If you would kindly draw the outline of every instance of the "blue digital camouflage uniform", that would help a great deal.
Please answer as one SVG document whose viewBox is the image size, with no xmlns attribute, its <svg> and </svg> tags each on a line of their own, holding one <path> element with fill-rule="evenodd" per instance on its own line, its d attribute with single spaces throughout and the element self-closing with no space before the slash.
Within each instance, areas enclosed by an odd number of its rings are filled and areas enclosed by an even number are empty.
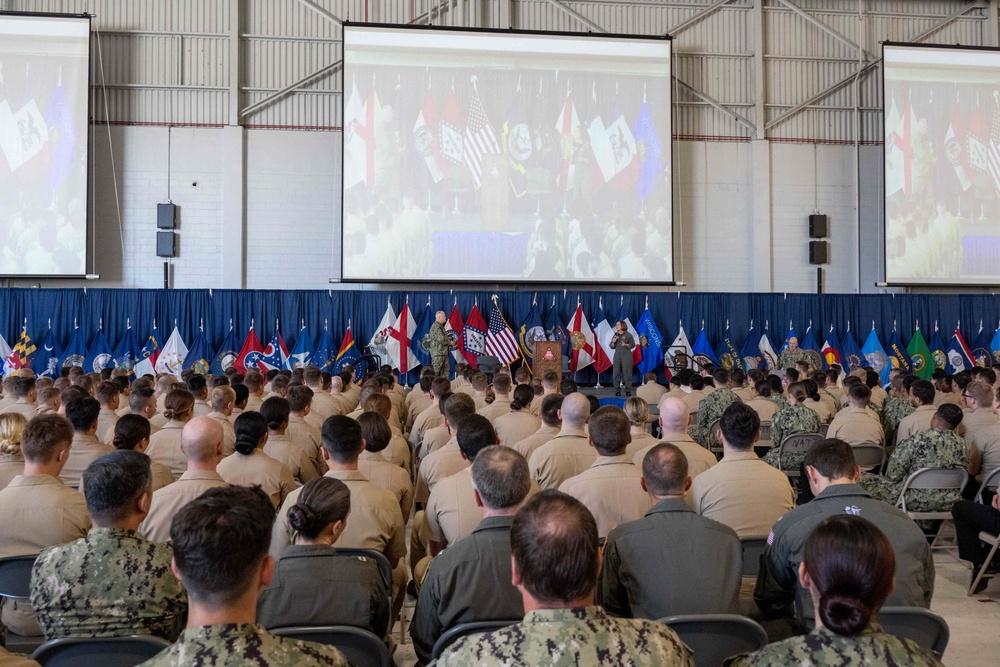
<svg viewBox="0 0 1000 667">
<path fill-rule="evenodd" d="M 186 593 L 171 570 L 172 546 L 146 541 L 138 532 L 112 528 L 92 528 L 84 538 L 42 551 L 35 563 L 32 574 L 31 599 L 39 624 L 47 639 L 71 636 L 86 637 L 109 637 L 139 634 L 156 636 L 173 641 L 184 626 L 188 604 Z"/>
<path fill-rule="evenodd" d="M 629 665 L 633 667 L 694 667 L 691 651 L 668 626 L 651 621 L 610 617 L 600 606 L 570 609 L 538 610 L 527 613 L 523 622 L 493 632 L 465 637 L 456 642 L 433 664 L 439 667 L 508 667 L 519 666 L 576 667 L 586 665 Z"/>
<path fill-rule="evenodd" d="M 177 642 L 146 662 L 141 663 L 140 667 L 186 667 L 190 666 L 233 667 L 349 667 L 350 663 L 343 654 L 331 646 L 276 637 L 258 625 L 242 624 L 225 624 L 185 629 L 181 634 Z"/>
<path fill-rule="evenodd" d="M 859 635 L 854 637 L 841 636 L 825 628 L 818 628 L 805 635 L 770 644 L 758 652 L 731 657 L 724 663 L 726 667 L 760 667 L 782 665 L 796 665 L 814 667 L 930 667 L 942 665 L 931 652 L 920 647 L 914 642 L 883 633 L 877 624 L 873 623 Z"/>
<path fill-rule="evenodd" d="M 717 442 L 711 430 L 712 424 L 720 419 L 725 410 L 733 403 L 742 402 L 740 398 L 729 388 L 724 387 L 715 390 L 701 401 L 697 414 L 697 420 L 688 430 L 689 435 L 697 442 L 704 447 L 721 446 L 721 443 Z"/>
<path fill-rule="evenodd" d="M 803 404 L 790 405 L 776 413 L 772 418 L 771 432 L 773 445 L 772 449 L 768 451 L 763 460 L 774 467 L 786 470 L 798 470 L 804 458 L 804 454 L 786 454 L 782 459 L 780 467 L 778 459 L 781 444 L 790 435 L 800 433 L 819 433 L 820 423 L 817 413 Z"/>
</svg>

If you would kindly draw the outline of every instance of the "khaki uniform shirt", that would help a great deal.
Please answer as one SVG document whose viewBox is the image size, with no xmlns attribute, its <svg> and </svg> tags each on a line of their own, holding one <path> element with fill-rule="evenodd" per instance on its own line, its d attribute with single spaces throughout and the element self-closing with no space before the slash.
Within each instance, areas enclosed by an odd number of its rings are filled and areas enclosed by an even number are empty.
<svg viewBox="0 0 1000 667">
<path fill-rule="evenodd" d="M 510 406 L 511 400 L 509 396 L 497 396 L 493 402 L 477 410 L 477 414 L 485 417 L 493 423 L 499 417 L 510 412 Z"/>
<path fill-rule="evenodd" d="M 962 399 L 961 394 L 950 392 L 944 392 L 938 391 L 935 393 L 934 406 L 936 407 L 942 404 L 947 403 L 962 407 Z"/>
<path fill-rule="evenodd" d="M 616 527 L 607 537 L 598 587 L 598 601 L 608 612 L 617 616 L 656 619 L 675 615 L 737 613 L 743 561 L 741 544 L 735 532 L 727 526 L 698 515 L 680 497 L 658 501 L 641 519 Z"/>
<path fill-rule="evenodd" d="M 542 489 L 557 489 L 564 481 L 581 473 L 589 468 L 599 458 L 596 450 L 590 446 L 588 436 L 581 431 L 563 429 L 546 444 L 536 449 L 529 459 L 529 467 L 532 477 Z"/>
<path fill-rule="evenodd" d="M 731 389 L 743 403 L 749 403 L 755 396 L 752 390 L 748 387 L 736 387 Z"/>
<path fill-rule="evenodd" d="M 900 421 L 897 431 L 896 442 L 900 443 L 904 440 L 916 434 L 931 429 L 931 421 L 936 411 L 936 407 L 932 405 L 918 406 L 914 412 Z"/>
<path fill-rule="evenodd" d="M 647 451 L 653 446 L 658 444 L 659 440 L 647 432 L 643 431 L 638 433 L 631 433 L 631 441 L 626 448 L 626 454 L 633 457 L 640 451 Z M 638 465 L 641 471 L 641 458 Z"/>
<path fill-rule="evenodd" d="M 677 434 L 671 433 L 664 433 L 662 439 L 656 443 L 637 452 L 632 459 L 641 472 L 643 459 L 651 448 L 660 442 L 668 442 L 678 447 L 686 457 L 688 464 L 688 475 L 693 479 L 703 472 L 716 465 L 717 460 L 714 454 L 697 443 L 686 433 Z"/>
<path fill-rule="evenodd" d="M 427 504 L 431 492 L 438 482 L 470 466 L 470 462 L 463 457 L 457 442 L 454 438 L 444 447 L 431 454 L 421 462 L 416 484 L 415 497 L 416 502 Z"/>
<path fill-rule="evenodd" d="M 408 521 L 413 502 L 413 485 L 407 471 L 389 461 L 384 457 L 382 452 L 371 452 L 365 451 L 360 454 L 358 461 L 358 469 L 367 479 L 380 488 L 388 490 L 397 498 L 403 518 L 404 524 Z"/>
<path fill-rule="evenodd" d="M 541 425 L 541 420 L 526 410 L 506 412 L 492 420 L 501 445 L 511 447 L 515 444 L 535 433 Z"/>
<path fill-rule="evenodd" d="M 212 411 L 207 416 L 219 423 L 223 430 L 223 456 L 229 456 L 235 452 L 235 444 L 236 438 L 233 423 L 229 421 L 229 417 L 219 412 Z"/>
<path fill-rule="evenodd" d="M 414 391 L 421 393 L 411 402 L 407 406 L 407 414 L 406 429 L 410 431 L 417 416 L 433 404 L 433 399 L 430 392 L 420 392 L 419 388 Z"/>
<path fill-rule="evenodd" d="M 444 416 L 440 411 L 439 404 L 433 404 L 417 415 L 410 431 L 409 441 L 416 447 L 421 444 L 426 431 L 432 428 L 443 425 L 444 421 Z"/>
<path fill-rule="evenodd" d="M 30 420 L 33 417 L 38 406 L 35 402 L 30 402 L 26 399 L 17 399 L 17 401 L 7 407 L 0 410 L 0 414 L 13 413 L 18 413 L 24 416 L 26 420 Z"/>
<path fill-rule="evenodd" d="M 729 526 L 741 537 L 767 535 L 775 522 L 795 505 L 795 496 L 786 476 L 781 472 L 761 460 L 752 452 L 726 454 L 718 464 L 695 479 L 689 492 L 690 505 L 701 515 Z"/>
<path fill-rule="evenodd" d="M 814 411 L 817 415 L 821 424 L 828 424 L 837 413 L 837 410 L 830 407 L 829 404 L 821 400 L 819 401 L 815 401 L 810 398 L 805 400 L 802 405 Z"/>
<path fill-rule="evenodd" d="M 193 417 L 207 416 L 213 412 L 211 404 L 202 399 L 196 399 L 194 403 L 193 412 Z"/>
<path fill-rule="evenodd" d="M 708 394 L 703 390 L 693 390 L 690 392 L 686 393 L 682 396 L 680 398 L 686 402 L 689 408 L 689 412 L 693 413 L 698 411 L 702 400 L 707 397 Z"/>
<path fill-rule="evenodd" d="M 559 433 L 561 427 L 555 426 L 548 426 L 543 423 L 535 433 L 514 444 L 512 448 L 522 454 L 526 460 L 530 458 L 534 451 L 550 441 L 553 437 Z"/>
<path fill-rule="evenodd" d="M 444 542 L 450 545 L 470 535 L 483 519 L 482 509 L 476 505 L 470 466 L 438 482 L 431 493 L 425 513 L 425 518 L 430 530 L 431 539 L 437 542 Z"/>
<path fill-rule="evenodd" d="M 558 487 L 560 491 L 577 498 L 588 508 L 595 518 L 599 537 L 605 537 L 614 527 L 642 517 L 652 506 L 651 498 L 641 486 L 642 472 L 632 461 L 632 457 L 626 454 L 615 456 L 599 456 L 589 469 L 565 481 Z"/>
<path fill-rule="evenodd" d="M 5 489 L 14 478 L 24 473 L 25 462 L 23 456 L 19 455 L 5 454 L 0 454 L 0 490 Z"/>
<path fill-rule="evenodd" d="M 391 463 L 409 471 L 411 466 L 411 454 L 409 445 L 405 438 L 400 435 L 393 434 L 389 444 L 382 454 Z"/>
<path fill-rule="evenodd" d="M 245 486 L 260 485 L 268 495 L 276 510 L 281 506 L 285 498 L 298 487 L 292 472 L 287 466 L 269 456 L 260 449 L 256 449 L 249 455 L 237 453 L 224 459 L 217 467 L 218 474 L 230 485 Z"/>
<path fill-rule="evenodd" d="M 426 457 L 430 454 L 442 448 L 451 438 L 451 434 L 446 424 L 445 424 L 426 430 L 419 449 L 418 460 Z"/>
<path fill-rule="evenodd" d="M 291 414 L 286 432 L 286 436 L 303 449 L 313 464 L 319 475 L 325 474 L 328 468 L 321 452 L 322 446 L 322 439 L 321 430 L 308 423 L 301 415 Z"/>
<path fill-rule="evenodd" d="M 186 471 L 176 482 L 153 493 L 149 513 L 140 526 L 139 532 L 151 542 L 162 543 L 170 540 L 170 528 L 173 518 L 181 508 L 210 489 L 229 486 L 218 473 L 213 471 Z"/>
<path fill-rule="evenodd" d="M 283 464 L 290 470 L 297 481 L 303 484 L 320 476 L 313 462 L 302 448 L 293 442 L 287 435 L 269 434 L 267 441 L 263 449 L 264 453 Z"/>
<path fill-rule="evenodd" d="M 244 409 L 246 411 L 259 411 L 264 399 L 263 396 L 258 396 L 251 394 L 248 399 L 247 403 Z"/>
<path fill-rule="evenodd" d="M 875 405 L 880 409 L 888 397 L 887 392 L 881 387 L 877 386 L 871 389 L 871 403 Z M 958 398 L 958 403 L 960 403 L 962 399 Z"/>
<path fill-rule="evenodd" d="M 957 433 L 969 441 L 975 432 L 991 426 L 997 425 L 1000 421 L 991 408 L 978 408 L 974 410 L 963 410 L 963 419 L 956 430 Z"/>
<path fill-rule="evenodd" d="M 827 434 L 827 438 L 838 438 L 852 445 L 857 445 L 868 442 L 885 446 L 883 428 L 879 419 L 870 411 L 864 408 L 855 408 L 851 407 L 839 412 L 831 424 Z"/>
<path fill-rule="evenodd" d="M 331 394 L 313 388 L 314 394 L 310 412 L 320 418 L 320 421 L 324 421 L 331 416 L 338 414 L 344 414 L 341 410 L 341 404 Z"/>
<path fill-rule="evenodd" d="M 154 492 L 171 484 L 175 481 L 172 471 L 162 464 L 155 461 L 151 461 L 152 487 Z"/>
<path fill-rule="evenodd" d="M 72 444 L 66 464 L 59 475 L 64 484 L 73 488 L 80 488 L 82 480 L 82 474 L 92 461 L 104 455 L 115 451 L 114 447 L 99 442 L 95 436 L 74 432 Z"/>
<path fill-rule="evenodd" d="M 182 431 L 185 423 L 171 419 L 157 433 L 151 436 L 150 443 L 146 453 L 153 460 L 165 464 L 173 473 L 176 480 L 187 468 L 187 459 L 180 447 Z"/>
<path fill-rule="evenodd" d="M 383 553 L 391 561 L 402 558 L 406 555 L 405 528 L 398 502 L 392 493 L 373 484 L 358 471 L 330 470 L 325 476 L 340 480 L 347 485 L 351 493 L 351 518 L 338 542 L 339 547 L 371 549 Z M 273 528 L 270 554 L 277 560 L 292 541 L 293 531 L 288 522 L 288 509 L 296 502 L 301 490 L 296 488 L 282 505 Z"/>
<path fill-rule="evenodd" d="M 486 402 L 486 391 L 476 391 L 472 396 L 472 400 L 476 405 L 476 411 L 477 413 L 488 405 L 490 404 Z"/>
<path fill-rule="evenodd" d="M 652 406 L 657 406 L 660 399 L 667 393 L 667 389 L 662 385 L 655 382 L 648 382 L 635 389 L 635 395 L 640 398 L 646 401 L 647 405 Z"/>
</svg>

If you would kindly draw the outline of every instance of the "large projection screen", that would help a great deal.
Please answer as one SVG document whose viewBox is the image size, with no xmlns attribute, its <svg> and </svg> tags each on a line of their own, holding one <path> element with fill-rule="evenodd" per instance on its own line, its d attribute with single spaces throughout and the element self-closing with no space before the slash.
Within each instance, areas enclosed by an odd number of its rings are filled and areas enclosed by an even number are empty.
<svg viewBox="0 0 1000 667">
<path fill-rule="evenodd" d="M 673 283 L 671 143 L 671 43 L 669 39 L 349 25 L 344 28 L 342 279 L 348 281 L 599 283 Z"/>
<path fill-rule="evenodd" d="M 0 14 L 0 276 L 79 277 L 86 274 L 88 225 L 88 178 L 90 18 L 79 16 Z"/>
<path fill-rule="evenodd" d="M 1000 285 L 1000 51 L 994 49 L 898 44 L 883 45 L 885 184 L 885 279 L 888 284 L 915 285 Z"/>
</svg>

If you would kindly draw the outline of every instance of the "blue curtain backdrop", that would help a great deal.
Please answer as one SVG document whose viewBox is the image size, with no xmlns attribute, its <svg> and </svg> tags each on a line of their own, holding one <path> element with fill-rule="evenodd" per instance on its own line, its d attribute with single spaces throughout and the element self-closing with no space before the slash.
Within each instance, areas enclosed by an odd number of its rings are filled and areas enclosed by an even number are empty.
<svg viewBox="0 0 1000 667">
<path fill-rule="evenodd" d="M 67 343 L 76 320 L 91 343 L 101 322 L 113 348 L 125 331 L 129 320 L 142 346 L 156 319 L 162 341 L 169 335 L 175 321 L 185 341 L 190 344 L 202 323 L 213 348 L 222 343 L 231 321 L 241 342 L 252 322 L 265 345 L 277 322 L 290 349 L 303 323 L 315 341 L 327 325 L 337 346 L 350 319 L 357 344 L 365 347 L 390 302 L 397 315 L 407 298 L 415 318 L 419 318 L 426 304 L 449 313 L 456 302 L 464 321 L 476 301 L 487 320 L 495 293 L 502 313 L 515 332 L 536 298 L 544 320 L 550 308 L 556 307 L 564 323 L 569 323 L 579 301 L 592 323 L 602 298 L 606 315 L 613 318 L 623 302 L 634 324 L 640 320 L 648 295 L 634 292 L 594 291 L 338 291 L 43 289 L 0 288 L 0 333 L 13 345 L 26 318 L 28 335 L 37 343 L 45 334 L 50 322 L 62 345 Z M 777 346 L 783 339 L 790 321 L 801 336 L 810 322 L 820 344 L 832 324 L 841 340 L 848 327 L 860 345 L 874 325 L 884 343 L 895 323 L 907 343 L 917 323 L 929 339 L 936 322 L 946 340 L 959 323 L 967 339 L 975 337 L 981 323 L 992 332 L 1000 322 L 1000 298 L 989 295 L 827 295 L 752 293 L 649 293 L 648 305 L 667 346 L 676 335 L 681 321 L 692 342 L 703 324 L 714 347 L 718 343 L 729 321 L 734 344 L 739 350 L 752 319 L 758 337 L 767 323 Z M 580 381 L 593 381 L 593 375 L 580 374 Z"/>
</svg>

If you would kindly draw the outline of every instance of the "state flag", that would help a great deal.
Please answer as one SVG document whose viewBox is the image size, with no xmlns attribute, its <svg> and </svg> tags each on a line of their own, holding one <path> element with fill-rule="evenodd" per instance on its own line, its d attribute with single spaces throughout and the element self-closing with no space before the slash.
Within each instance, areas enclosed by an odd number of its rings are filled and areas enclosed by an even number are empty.
<svg viewBox="0 0 1000 667">
<path fill-rule="evenodd" d="M 639 162 L 640 175 L 636 186 L 636 190 L 640 200 L 644 200 L 652 194 L 661 181 L 662 169 L 661 158 L 663 151 L 663 146 L 655 126 L 652 114 L 648 104 L 644 98 L 632 132 L 635 139 L 636 155 Z"/>
<path fill-rule="evenodd" d="M 692 358 L 695 363 L 694 369 L 698 370 L 702 370 L 710 363 L 719 367 L 719 361 L 708 339 L 706 330 L 702 327 L 696 340 L 692 347 Z"/>
<path fill-rule="evenodd" d="M 390 332 L 396 321 L 396 315 L 390 303 L 387 303 L 387 308 L 380 322 L 372 336 L 369 342 L 369 347 L 373 354 L 377 355 L 380 359 L 381 364 L 387 363 L 390 357 L 387 347 L 387 341 L 389 340 Z"/>
<path fill-rule="evenodd" d="M 559 186 L 564 192 L 573 189 L 577 148 L 582 139 L 582 126 L 571 93 L 567 92 L 567 96 L 555 125 L 559 140 L 560 158 Z"/>
<path fill-rule="evenodd" d="M 277 326 L 269 343 L 264 349 L 262 357 L 258 362 L 258 366 L 262 373 L 266 373 L 271 370 L 279 370 L 287 368 L 289 353 L 288 349 Z"/>
<path fill-rule="evenodd" d="M 461 345 L 464 357 L 473 368 L 478 367 L 478 358 L 486 354 L 486 343 L 487 325 L 480 312 L 476 303 L 464 324 Z"/>
<path fill-rule="evenodd" d="M 929 348 L 919 328 L 917 328 L 914 333 L 907 347 L 907 353 L 910 357 L 911 367 L 914 375 L 921 379 L 930 380 L 935 369 L 934 361 Z"/>
<path fill-rule="evenodd" d="M 974 362 L 978 367 L 989 368 L 993 366 L 992 354 L 990 348 L 991 338 L 988 332 L 984 328 L 981 320 L 979 332 L 976 339 L 971 347 Z"/>
<path fill-rule="evenodd" d="M 819 345 L 810 323 L 800 347 L 808 354 L 810 366 L 811 370 L 825 370 L 827 367 Z"/>
<path fill-rule="evenodd" d="M 994 365 L 1000 366 L 1000 326 L 998 326 L 990 343 L 990 350 Z"/>
<path fill-rule="evenodd" d="M 824 361 L 824 367 L 827 368 L 834 364 L 839 364 L 841 367 L 841 378 L 845 375 L 843 368 L 842 357 L 840 347 L 840 343 L 835 333 L 832 324 L 830 330 L 825 340 L 821 351 Z"/>
<path fill-rule="evenodd" d="M 235 365 L 239 352 L 232 323 L 224 340 L 213 360 L 210 369 L 211 373 L 217 375 L 223 375 L 227 370 Z"/>
<path fill-rule="evenodd" d="M 432 94 L 428 90 L 413 129 L 413 137 L 416 150 L 423 158 L 434 184 L 438 183 L 444 179 L 446 165 L 440 151 L 440 146 L 437 115 Z"/>
<path fill-rule="evenodd" d="M 317 344 L 312 358 L 310 363 L 324 372 L 333 372 L 336 356 L 331 335 L 329 332 L 328 327 L 324 327 L 323 333 Z M 350 333 L 350 327 L 348 327 L 348 333 Z M 353 344 L 353 337 L 350 342 Z"/>
<path fill-rule="evenodd" d="M 336 355 L 331 364 L 322 366 L 321 370 L 332 372 L 334 374 L 339 374 L 346 365 L 354 365 L 360 360 L 361 356 L 354 340 L 352 330 L 349 323 L 344 336 L 344 337 Z M 330 337 L 328 332 L 324 332 L 324 341 L 329 341 Z M 325 344 L 322 340 L 319 349 Z"/>
<path fill-rule="evenodd" d="M 188 349 L 177 327 L 175 326 L 157 359 L 155 368 L 158 373 L 170 373 L 179 379 L 183 368 L 183 363 L 188 353 Z"/>
<path fill-rule="evenodd" d="M 386 342 L 386 349 L 391 363 L 403 376 L 419 364 L 410 346 L 416 326 L 407 302 L 403 308 L 393 325 L 389 330 Z"/>
<path fill-rule="evenodd" d="M 546 340 L 546 333 L 542 321 L 540 311 L 536 302 L 533 301 L 532 305 L 520 326 L 518 332 L 518 340 L 520 348 L 526 362 L 530 365 L 534 358 L 535 342 Z"/>
<path fill-rule="evenodd" d="M 302 326 L 296 338 L 295 344 L 289 356 L 288 363 L 292 370 L 299 368 L 303 368 L 311 363 L 311 359 L 314 349 L 313 341 L 306 327 Z"/>
<path fill-rule="evenodd" d="M 762 369 L 769 372 L 775 370 L 778 366 L 778 356 L 775 352 L 769 336 L 769 330 L 766 326 L 757 345 L 760 352 L 762 360 Z"/>
<path fill-rule="evenodd" d="M 62 351 L 58 341 L 53 331 L 50 327 L 42 341 L 40 348 L 35 355 L 31 366 L 37 377 L 49 377 L 54 379 L 60 377 L 60 370 L 59 361 Z"/>
<path fill-rule="evenodd" d="M 644 311 L 636 328 L 638 336 L 637 345 L 641 352 L 642 358 L 637 367 L 640 373 L 655 372 L 662 366 L 664 356 L 662 347 L 663 343 L 663 337 L 654 320 L 648 307 Z"/>
<path fill-rule="evenodd" d="M 355 79 L 344 107 L 343 139 L 344 145 L 344 151 L 343 187 L 347 189 L 359 184 L 367 182 L 368 164 L 368 154 L 365 136 L 366 132 L 367 114 L 366 106 L 361 97 Z"/>
<path fill-rule="evenodd" d="M 253 324 L 251 324 L 248 334 L 235 360 L 235 366 L 240 373 L 245 375 L 250 370 L 256 370 L 260 361 L 263 356 L 263 347 L 255 331 Z"/>
<path fill-rule="evenodd" d="M 145 375 L 151 375 L 155 376 L 155 365 L 161 350 L 158 331 L 155 320 L 154 319 L 153 329 L 148 338 L 141 351 L 139 360 L 135 365 L 134 369 L 136 377 L 141 377 Z"/>
<path fill-rule="evenodd" d="M 462 119 L 457 97 L 453 87 L 446 100 L 443 116 L 439 125 L 439 146 L 442 157 L 447 161 L 454 165 L 462 164 L 464 159 L 464 145 L 463 141 L 464 123 Z"/>
<path fill-rule="evenodd" d="M 866 363 L 864 355 L 853 336 L 850 330 L 850 325 L 848 325 L 848 329 L 843 340 L 842 355 L 845 371 L 849 372 L 856 369 L 862 368 Z"/>
<path fill-rule="evenodd" d="M 125 333 L 120 340 L 113 353 L 114 361 L 114 365 L 118 368 L 125 370 L 131 374 L 139 360 L 142 352 L 140 348 L 134 331 L 131 327 L 129 322 Z"/>
<path fill-rule="evenodd" d="M 729 322 L 727 321 L 726 329 L 722 338 L 715 351 L 720 366 L 727 371 L 731 371 L 739 366 L 740 356 L 733 345 L 730 330 Z"/>
<path fill-rule="evenodd" d="M 509 180 L 513 194 L 517 198 L 523 198 L 527 191 L 527 171 L 526 166 L 532 155 L 534 144 L 532 133 L 525 114 L 520 85 L 513 95 L 513 101 L 507 113 L 507 117 L 502 127 L 502 142 L 503 150 L 507 153 L 509 165 Z"/>
<path fill-rule="evenodd" d="M 903 345 L 899 332 L 894 327 L 890 335 L 885 352 L 887 358 L 887 362 L 880 374 L 883 387 L 888 384 L 890 380 L 889 376 L 891 369 L 898 369 L 908 374 L 911 369 L 911 362 L 910 357 Z"/>
<path fill-rule="evenodd" d="M 876 331 L 873 326 L 862 348 L 862 353 L 868 365 L 877 373 L 881 374 L 888 362 L 886 353 L 879 339 Z"/>
<path fill-rule="evenodd" d="M 946 351 L 947 364 L 946 369 L 948 375 L 970 370 L 974 365 L 972 352 L 958 328 L 957 327 Z"/>
<path fill-rule="evenodd" d="M 100 327 L 94 340 L 88 350 L 83 366 L 86 372 L 95 372 L 100 373 L 104 368 L 114 366 L 114 361 L 113 352 L 108 342 L 102 327 Z"/>
<path fill-rule="evenodd" d="M 4 337 L 0 333 L 0 368 L 2 368 L 4 373 L 7 373 L 6 368 L 6 359 L 8 359 L 12 353 L 12 349 Z"/>
<path fill-rule="evenodd" d="M 548 311 L 545 325 L 546 333 L 548 340 L 562 343 L 563 347 L 563 356 L 568 359 L 570 354 L 569 347 L 569 337 L 555 304 L 555 300 L 553 300 L 553 305 Z"/>
<path fill-rule="evenodd" d="M 203 330 L 199 330 L 198 334 L 184 358 L 182 366 L 182 370 L 193 370 L 199 374 L 206 375 L 210 372 L 211 364 L 215 356 L 213 351 L 210 346 Z"/>
<path fill-rule="evenodd" d="M 752 323 L 739 354 L 740 362 L 744 371 L 747 372 L 761 369 L 763 360 L 759 345 L 759 340 L 755 335 Z"/>
<path fill-rule="evenodd" d="M 945 350 L 945 346 L 936 325 L 935 332 L 929 345 L 931 356 L 933 360 L 931 371 L 936 370 L 945 370 L 947 366 L 947 356 Z"/>
<path fill-rule="evenodd" d="M 451 353 L 457 364 L 465 361 L 460 343 L 464 326 L 461 316 L 456 303 L 453 308 L 445 325 L 446 333 L 450 342 L 455 343 L 455 347 L 452 348 Z"/>
<path fill-rule="evenodd" d="M 26 367 L 30 367 L 32 357 L 37 349 L 26 332 L 26 326 L 23 326 L 20 335 L 4 365 L 4 369 L 6 373 L 15 372 L 21 368 Z"/>
<path fill-rule="evenodd" d="M 429 342 L 427 338 L 435 317 L 435 312 L 428 301 L 420 318 L 414 330 L 412 338 L 410 343 L 410 347 L 419 365 L 431 365 L 431 357 L 429 349 Z"/>
<path fill-rule="evenodd" d="M 569 363 L 569 370 L 577 372 L 593 364 L 595 351 L 595 338 L 594 333 L 583 311 L 582 306 L 579 304 L 569 325 L 568 330 L 571 351 Z"/>
<path fill-rule="evenodd" d="M 70 340 L 61 357 L 58 364 L 60 369 L 71 367 L 83 367 L 87 351 L 84 337 L 78 325 L 74 330 Z M 0 354 L 4 353 L 2 349 L 8 345 L 6 343 L 0 335 Z"/>
<path fill-rule="evenodd" d="M 666 374 L 671 377 L 679 371 L 691 368 L 693 351 L 682 325 L 680 325 L 678 334 L 672 342 L 665 355 L 664 364 Z"/>
<path fill-rule="evenodd" d="M 614 335 L 614 330 L 607 320 L 603 308 L 603 303 L 599 300 L 599 308 L 598 315 L 595 321 L 591 324 L 594 331 L 595 339 L 595 357 L 593 365 L 597 373 L 602 373 L 612 367 L 614 353 L 611 347 L 611 341 Z"/>
</svg>

